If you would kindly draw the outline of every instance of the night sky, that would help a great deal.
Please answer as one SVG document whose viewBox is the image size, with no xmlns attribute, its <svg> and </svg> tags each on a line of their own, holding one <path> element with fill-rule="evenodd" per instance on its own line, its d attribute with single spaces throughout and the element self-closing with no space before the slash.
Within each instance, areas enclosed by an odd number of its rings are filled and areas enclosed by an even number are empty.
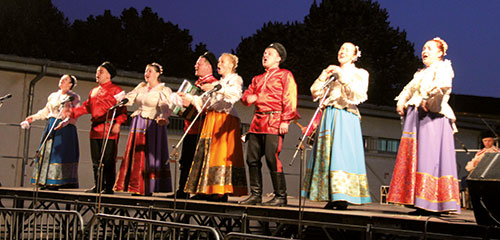
<svg viewBox="0 0 500 240">
<path fill-rule="evenodd" d="M 421 49 L 425 41 L 437 36 L 446 40 L 449 46 L 447 58 L 452 61 L 455 73 L 453 92 L 460 94 L 495 97 L 500 98 L 500 88 L 496 80 L 500 72 L 500 62 L 498 58 L 500 54 L 500 13 L 500 0 L 422 0 L 418 1 L 404 0 L 379 0 L 381 7 L 387 9 L 391 26 L 407 31 L 408 40 L 415 44 L 416 54 L 420 56 Z M 180 29 L 188 29 L 194 40 L 193 45 L 202 42 L 206 44 L 208 49 L 218 55 L 236 48 L 242 37 L 247 37 L 252 35 L 268 21 L 278 22 L 297 21 L 301 22 L 308 13 L 313 0 L 212 0 L 208 1 L 190 0 L 80 0 L 53 0 L 54 5 L 71 21 L 78 19 L 85 19 L 90 15 L 101 15 L 105 9 L 110 9 L 113 15 L 119 16 L 124 8 L 134 7 L 140 12 L 144 7 L 149 6 L 165 20 L 179 25 Z"/>
</svg>

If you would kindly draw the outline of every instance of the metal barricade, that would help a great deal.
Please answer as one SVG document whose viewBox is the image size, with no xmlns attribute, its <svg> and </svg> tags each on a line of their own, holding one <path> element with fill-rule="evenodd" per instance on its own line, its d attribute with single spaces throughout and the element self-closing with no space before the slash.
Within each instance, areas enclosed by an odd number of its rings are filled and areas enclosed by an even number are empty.
<svg viewBox="0 0 500 240">
<path fill-rule="evenodd" d="M 221 234 L 211 227 L 180 223 L 153 220 L 106 214 L 99 213 L 92 218 L 85 230 L 89 240 L 97 239 L 96 240 L 104 239 L 108 240 L 133 239 L 145 239 L 149 240 L 164 239 L 213 239 L 217 240 L 221 239 Z"/>
<path fill-rule="evenodd" d="M 77 211 L 55 210 L 27 209 L 5 208 L 0 208 L 0 240 L 9 239 L 9 240 L 24 239 L 43 239 L 78 240 L 83 239 L 84 228 L 82 216 Z"/>
</svg>

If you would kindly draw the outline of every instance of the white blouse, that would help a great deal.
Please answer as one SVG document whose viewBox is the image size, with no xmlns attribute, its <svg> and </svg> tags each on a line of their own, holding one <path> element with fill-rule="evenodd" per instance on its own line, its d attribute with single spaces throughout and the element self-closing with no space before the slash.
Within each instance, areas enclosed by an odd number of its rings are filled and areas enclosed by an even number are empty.
<svg viewBox="0 0 500 240">
<path fill-rule="evenodd" d="M 455 115 L 451 107 L 449 106 L 448 101 L 450 97 L 452 86 L 452 80 L 454 76 L 454 72 L 452 68 L 451 63 L 449 60 L 439 61 L 426 68 L 420 70 L 415 73 L 413 79 L 407 84 L 399 95 L 394 99 L 398 101 L 396 105 L 407 107 L 411 105 L 419 107 L 424 99 L 427 101 L 426 107 L 432 112 L 440 113 L 454 122 L 456 119 Z"/>
<path fill-rule="evenodd" d="M 367 95 L 369 79 L 369 74 L 365 69 L 357 68 L 354 64 L 350 64 L 343 67 L 339 79 L 330 84 L 330 89 L 328 96 L 325 100 L 325 105 L 334 107 L 340 109 L 345 109 L 350 112 L 360 116 L 359 109 L 355 106 L 369 99 Z M 315 80 L 310 89 L 315 102 L 321 99 L 325 93 L 326 89 L 324 85 L 327 80 L 321 76 Z"/>
<path fill-rule="evenodd" d="M 164 83 L 161 83 L 151 89 L 146 82 L 141 82 L 137 87 L 128 93 L 124 96 L 130 101 L 125 105 L 130 106 L 134 104 L 134 103 L 138 105 L 138 109 L 132 113 L 131 118 L 139 115 L 144 118 L 155 120 L 161 118 L 168 119 L 171 113 L 170 107 L 175 100 L 172 98 L 178 97 L 174 94 L 172 94 L 172 90 L 164 85 Z"/>
<path fill-rule="evenodd" d="M 68 91 L 66 94 L 62 94 L 62 90 L 58 90 L 58 91 L 50 94 L 47 102 L 46 106 L 31 116 L 33 119 L 33 121 L 39 120 L 43 120 L 48 119 L 52 117 L 60 119 L 66 119 L 69 115 L 71 113 L 71 109 L 80 105 L 80 96 L 72 91 Z M 63 108 L 61 108 L 61 103 L 70 97 L 73 97 L 73 100 L 64 104 Z M 74 125 L 77 121 L 74 119 L 69 119 L 69 123 Z M 61 110 L 63 113 L 60 114 Z"/>
<path fill-rule="evenodd" d="M 243 82 L 242 77 L 235 73 L 232 73 L 222 78 L 218 81 L 213 84 L 221 84 L 221 89 L 209 96 L 193 96 L 192 102 L 199 112 L 202 107 L 204 102 L 208 99 L 209 101 L 207 110 L 212 111 L 230 113 L 231 115 L 238 116 L 236 110 L 233 108 L 235 103 L 241 99 L 242 95 L 242 88 Z"/>
</svg>

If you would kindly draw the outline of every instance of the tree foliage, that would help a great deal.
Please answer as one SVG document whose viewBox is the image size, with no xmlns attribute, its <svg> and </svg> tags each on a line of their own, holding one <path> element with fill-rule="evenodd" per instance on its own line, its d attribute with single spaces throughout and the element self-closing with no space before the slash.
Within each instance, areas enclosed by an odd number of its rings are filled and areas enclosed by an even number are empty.
<svg viewBox="0 0 500 240">
<path fill-rule="evenodd" d="M 309 14 L 305 18 L 303 23 L 267 23 L 253 35 L 242 40 L 235 52 L 242 59 L 239 71 L 248 85 L 253 75 L 259 74 L 263 71 L 260 60 L 265 47 L 274 41 L 278 41 L 284 44 L 288 52 L 287 60 L 282 67 L 290 69 L 295 76 L 299 89 L 299 93 L 309 95 L 309 87 L 325 67 L 331 64 L 337 64 L 337 52 L 343 42 L 352 42 L 359 46 L 362 51 L 362 56 L 356 64 L 359 67 L 365 68 L 370 74 L 370 83 L 368 95 L 370 103 L 386 105 L 392 105 L 394 97 L 411 78 L 416 69 L 420 66 L 419 59 L 415 56 L 413 44 L 406 40 L 406 32 L 389 27 L 388 15 L 385 9 L 381 9 L 379 4 L 370 0 L 324 0 L 319 4 L 315 3 L 311 6 Z"/>
<path fill-rule="evenodd" d="M 144 8 L 140 13 L 134 8 L 125 9 L 120 16 L 113 16 L 108 9 L 101 15 L 95 16 L 91 15 L 85 20 L 76 20 L 73 24 L 69 24 L 67 18 L 53 6 L 51 0 L 3 0 L 0 9 L 0 32 L 3 36 L 0 40 L 0 52 L 7 54 L 12 54 L 29 57 L 44 58 L 88 65 L 96 65 L 106 60 L 113 62 L 120 69 L 143 72 L 146 64 L 154 61 L 163 65 L 165 73 L 169 76 L 184 77 L 193 77 L 193 65 L 197 57 L 197 52 L 206 51 L 206 46 L 202 43 L 197 45 L 194 52 L 191 46 L 193 39 L 188 30 L 182 29 L 170 22 L 166 22 L 148 7 Z"/>
</svg>

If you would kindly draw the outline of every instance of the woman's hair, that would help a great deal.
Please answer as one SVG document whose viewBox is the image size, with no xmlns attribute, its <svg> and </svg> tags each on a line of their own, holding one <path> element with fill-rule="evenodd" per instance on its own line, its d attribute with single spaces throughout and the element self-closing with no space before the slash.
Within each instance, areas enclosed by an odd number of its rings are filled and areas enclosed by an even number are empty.
<svg viewBox="0 0 500 240">
<path fill-rule="evenodd" d="M 221 59 L 224 56 L 228 56 L 231 61 L 233 64 L 233 68 L 231 69 L 233 73 L 236 72 L 236 67 L 237 69 L 239 60 L 237 56 L 233 54 L 227 53 L 222 53 L 220 57 Z"/>
<path fill-rule="evenodd" d="M 436 37 L 429 41 L 433 41 L 436 42 L 436 43 L 438 47 L 442 52 L 443 53 L 442 57 L 446 56 L 448 48 L 448 44 L 442 39 L 438 37 Z"/>
<path fill-rule="evenodd" d="M 77 84 L 77 79 L 74 75 L 66 74 L 62 76 L 68 76 L 72 85 L 70 88 L 71 91 Z"/>
<path fill-rule="evenodd" d="M 155 71 L 160 73 L 160 75 L 163 74 L 163 67 L 159 64 L 155 62 L 148 64 L 147 66 L 153 67 L 155 70 Z"/>
</svg>

